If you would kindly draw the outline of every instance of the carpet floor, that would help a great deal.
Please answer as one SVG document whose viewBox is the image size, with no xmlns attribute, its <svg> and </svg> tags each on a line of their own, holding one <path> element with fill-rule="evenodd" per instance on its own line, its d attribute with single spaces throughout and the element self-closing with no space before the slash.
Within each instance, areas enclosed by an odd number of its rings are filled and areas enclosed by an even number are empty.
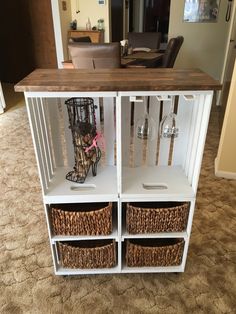
<svg viewBox="0 0 236 314">
<path fill-rule="evenodd" d="M 212 110 L 200 178 L 195 212 L 185 273 L 176 274 L 137 274 L 74 276 L 62 277 L 54 275 L 50 248 L 35 158 L 24 101 L 17 99 L 16 103 L 0 117 L 0 195 L 0 300 L 0 313 L 102 313 L 176 313 L 235 313 L 236 303 L 236 181 L 217 178 L 214 174 L 214 160 L 216 156 L 219 140 L 218 112 L 215 106 Z"/>
</svg>

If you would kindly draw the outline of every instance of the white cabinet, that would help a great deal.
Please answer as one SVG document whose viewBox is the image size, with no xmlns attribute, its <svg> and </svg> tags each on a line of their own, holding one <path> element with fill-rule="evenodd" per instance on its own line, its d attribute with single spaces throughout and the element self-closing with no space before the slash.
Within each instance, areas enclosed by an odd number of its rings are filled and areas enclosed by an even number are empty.
<svg viewBox="0 0 236 314">
<path fill-rule="evenodd" d="M 42 87 L 24 89 L 29 118 L 38 165 L 55 273 L 61 275 L 107 273 L 170 272 L 183 272 L 185 268 L 193 218 L 199 176 L 212 100 L 213 92 L 205 87 L 201 90 L 192 84 L 193 90 L 178 87 L 174 90 L 167 87 L 162 90 L 122 91 L 121 87 L 108 88 L 103 91 L 70 91 L 69 87 L 60 91 Z M 65 179 L 66 175 L 74 167 L 74 153 L 65 100 L 72 97 L 92 97 L 97 105 L 96 114 L 97 128 L 104 135 L 105 144 L 96 177 L 90 171 L 84 184 L 75 183 Z M 160 121 L 164 115 L 169 113 L 173 96 L 175 100 L 176 123 L 179 129 L 178 138 L 160 138 L 158 131 L 152 139 L 140 140 L 136 133 L 136 122 L 144 112 L 145 103 L 149 101 L 149 113 L 155 121 L 156 130 L 159 130 Z M 108 213 L 104 211 L 111 205 L 112 209 L 110 216 L 112 227 L 110 231 Z M 77 232 L 77 223 L 83 231 L 83 220 L 86 225 L 85 231 Z M 108 233 L 99 230 L 105 227 L 103 221 L 107 221 Z M 60 210 L 53 214 L 53 207 Z M 116 82 L 116 71 L 112 81 Z M 101 120 L 100 113 L 101 107 L 103 114 Z M 78 214 L 85 208 L 83 215 Z M 55 227 L 55 224 L 64 225 Z M 214 80 L 212 86 L 216 85 Z"/>
<path fill-rule="evenodd" d="M 74 157 L 68 117 L 63 95 L 59 98 L 43 97 L 39 94 L 29 98 L 27 106 L 34 140 L 39 168 L 48 227 L 56 274 L 108 273 L 123 272 L 175 272 L 184 271 L 190 235 L 199 174 L 212 98 L 212 92 L 138 92 L 134 93 L 126 92 L 116 93 L 106 93 L 100 94 L 88 93 L 97 104 L 103 100 L 103 112 L 104 118 L 102 122 L 99 115 L 99 106 L 97 106 L 97 128 L 103 132 L 105 140 L 105 150 L 99 164 L 97 176 L 93 177 L 91 170 L 84 184 L 78 184 L 65 179 L 66 173 L 74 167 Z M 52 207 L 68 204 L 79 204 L 78 209 L 88 202 L 98 204 L 102 202 L 112 202 L 113 217 L 112 232 L 108 235 L 55 235 L 52 226 Z M 127 204 L 132 203 L 142 207 L 161 208 L 166 207 L 165 203 L 169 201 L 169 209 L 185 202 L 189 204 L 189 209 L 186 229 L 179 231 L 168 231 L 130 234 L 127 230 Z M 107 240 L 108 245 L 113 240 L 115 244 L 116 259 L 114 267 L 84 269 L 63 267 L 60 254 L 60 243 L 71 246 L 75 241 L 92 241 Z M 178 265 L 168 266 L 157 266 L 129 267 L 126 262 L 127 246 L 133 243 L 147 247 L 158 245 L 158 239 L 162 240 L 159 245 L 171 245 L 181 239 L 184 243 L 181 258 Z M 170 102 L 167 97 L 178 96 L 177 115 L 177 124 L 179 128 L 179 134 L 177 138 L 160 139 L 159 134 L 152 140 L 141 140 L 137 138 L 135 128 L 137 119 L 144 113 L 145 102 L 149 96 L 149 113 L 155 121 L 158 131 L 160 118 L 170 110 Z M 134 108 L 134 124 L 130 124 L 132 104 Z M 67 96 L 79 97 L 81 93 L 73 93 Z M 160 219 L 160 225 L 164 220 Z"/>
</svg>

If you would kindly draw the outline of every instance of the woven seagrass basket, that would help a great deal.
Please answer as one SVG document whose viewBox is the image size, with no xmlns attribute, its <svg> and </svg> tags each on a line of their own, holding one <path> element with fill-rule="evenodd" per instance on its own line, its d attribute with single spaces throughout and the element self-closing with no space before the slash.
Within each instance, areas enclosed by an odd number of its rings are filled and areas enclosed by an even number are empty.
<svg viewBox="0 0 236 314">
<path fill-rule="evenodd" d="M 154 203 L 146 202 L 141 203 L 127 203 L 126 214 L 126 220 L 127 230 L 130 234 L 145 233 L 170 232 L 181 232 L 185 230 L 187 226 L 188 217 L 189 213 L 189 206 L 190 206 L 188 202 L 159 202 L 161 203 L 153 202 Z"/>
<path fill-rule="evenodd" d="M 112 203 L 82 203 L 78 204 L 69 204 L 51 205 L 51 212 L 53 231 L 55 235 L 107 235 L 111 234 L 112 230 Z"/>
<path fill-rule="evenodd" d="M 116 244 L 114 240 L 97 240 L 91 241 L 66 242 L 59 242 L 58 247 L 59 259 L 62 266 L 66 268 L 79 268 L 83 269 L 104 268 L 113 268 L 116 264 Z"/>
<path fill-rule="evenodd" d="M 182 260 L 183 253 L 184 247 L 184 239 L 137 239 L 133 240 L 127 240 L 126 245 L 126 260 L 127 266 L 132 267 L 137 267 L 154 266 L 152 267 L 161 266 L 177 266 L 181 264 Z"/>
</svg>

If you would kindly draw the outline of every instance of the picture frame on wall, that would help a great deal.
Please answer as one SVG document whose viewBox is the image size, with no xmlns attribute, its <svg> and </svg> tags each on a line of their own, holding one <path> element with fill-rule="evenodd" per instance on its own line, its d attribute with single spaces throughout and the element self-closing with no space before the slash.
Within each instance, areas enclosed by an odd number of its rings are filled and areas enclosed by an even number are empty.
<svg viewBox="0 0 236 314">
<path fill-rule="evenodd" d="M 205 22 L 217 22 L 219 10 L 220 2 L 220 0 L 185 0 L 184 13 L 184 22 L 198 22 L 196 23 Z"/>
</svg>

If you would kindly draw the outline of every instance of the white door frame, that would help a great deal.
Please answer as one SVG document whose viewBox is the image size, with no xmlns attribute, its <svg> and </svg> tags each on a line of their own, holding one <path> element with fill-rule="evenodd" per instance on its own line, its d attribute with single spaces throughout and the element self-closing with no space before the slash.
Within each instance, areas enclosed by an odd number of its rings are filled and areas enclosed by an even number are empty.
<svg viewBox="0 0 236 314">
<path fill-rule="evenodd" d="M 1 82 L 0 83 L 0 114 L 4 112 L 4 108 L 6 108 L 6 105 L 3 93 Z"/>
<path fill-rule="evenodd" d="M 230 40 L 231 40 L 232 35 L 233 31 L 234 21 L 236 18 L 236 1 L 233 1 L 232 4 L 231 12 L 230 25 L 228 34 L 227 38 L 227 42 L 225 52 L 223 66 L 223 68 L 220 80 L 220 81 L 223 86 L 226 80 L 227 73 L 227 69 L 228 59 L 230 55 L 230 51 L 231 47 L 230 47 L 232 44 Z M 217 105 L 222 105 L 221 101 L 222 103 L 223 94 L 221 90 L 219 93 L 219 96 L 217 100 Z M 236 44 L 235 42 L 234 45 Z"/>
</svg>

